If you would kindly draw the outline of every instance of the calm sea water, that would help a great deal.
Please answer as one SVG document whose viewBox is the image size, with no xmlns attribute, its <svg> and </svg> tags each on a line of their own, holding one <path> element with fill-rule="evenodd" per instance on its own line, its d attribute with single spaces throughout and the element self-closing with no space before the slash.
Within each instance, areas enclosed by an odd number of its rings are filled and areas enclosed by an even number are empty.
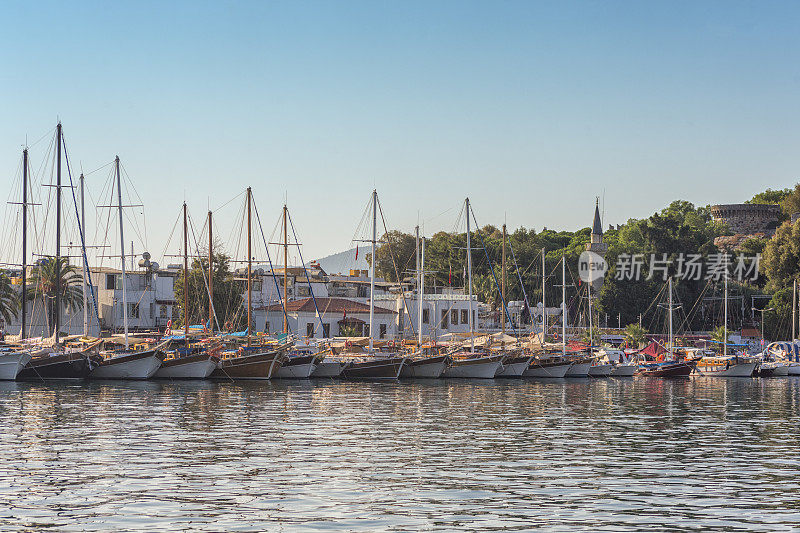
<svg viewBox="0 0 800 533">
<path fill-rule="evenodd" d="M 354 530 L 642 530 L 787 530 L 800 525 L 800 378 L 663 380 L 638 379 L 559 381 L 413 381 L 383 384 L 334 382 L 170 383 L 0 384 L 0 528 L 18 530 L 242 530 L 249 531 Z"/>
</svg>

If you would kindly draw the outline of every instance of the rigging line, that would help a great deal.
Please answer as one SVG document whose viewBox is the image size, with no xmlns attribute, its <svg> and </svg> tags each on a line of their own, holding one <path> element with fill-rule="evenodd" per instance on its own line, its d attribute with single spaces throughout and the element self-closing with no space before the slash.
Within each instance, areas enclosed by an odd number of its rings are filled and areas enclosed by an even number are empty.
<svg viewBox="0 0 800 533">
<path fill-rule="evenodd" d="M 297 247 L 303 269 L 309 289 L 317 314 L 318 319 L 322 328 L 322 335 L 325 336 L 325 330 L 321 315 L 310 278 L 303 259 L 302 254 L 291 215 L 287 208 L 287 214 L 290 225 L 292 229 L 292 233 Z M 298 324 L 298 330 L 299 328 L 299 322 Z"/>
<path fill-rule="evenodd" d="M 229 200 L 218 206 L 213 209 L 208 209 L 214 212 L 218 211 L 224 208 L 233 202 L 246 193 L 246 191 L 242 191 Z"/>
<path fill-rule="evenodd" d="M 511 239 L 509 239 L 508 242 L 512 257 L 519 280 L 520 284 L 523 294 L 525 305 L 528 311 L 530 315 L 530 307 L 525 288 L 516 260 L 514 251 L 513 246 L 511 243 Z M 546 313 L 546 309 L 543 305 L 542 311 L 544 317 Z M 542 342 L 544 342 L 544 330 Z"/>
<path fill-rule="evenodd" d="M 83 172 L 84 176 L 85 177 L 86 177 L 114 163 L 114 160 L 113 160 L 91 171 L 87 172 Z"/>
<path fill-rule="evenodd" d="M 476 233 L 480 239 L 486 258 L 489 264 L 491 274 L 495 284 L 495 288 L 497 289 L 504 307 L 505 314 L 515 334 L 517 334 L 517 329 L 512 320 L 509 313 L 507 303 L 501 292 L 494 270 L 493 264 L 488 254 L 482 234 L 482 231 L 476 231 Z M 475 222 L 476 227 L 479 227 L 473 210 L 470 205 L 471 216 Z M 469 216 L 470 212 L 465 215 Z"/>
<path fill-rule="evenodd" d="M 97 305 L 97 300 L 95 290 L 91 278 L 88 259 L 86 252 L 86 244 L 84 234 L 84 230 L 79 216 L 77 200 L 75 193 L 75 189 L 71 172 L 71 167 L 69 161 L 66 141 L 64 137 L 62 128 L 61 134 L 64 151 L 66 166 L 69 178 L 76 218 L 81 241 L 81 252 L 84 262 L 84 268 L 83 268 L 92 298 L 93 303 L 99 331 L 100 325 L 99 311 Z"/>
<path fill-rule="evenodd" d="M 409 321 L 412 327 L 412 333 L 416 336 L 416 331 L 413 324 L 413 320 L 411 320 L 411 314 L 409 310 L 404 290 L 402 290 L 402 280 L 398 271 L 391 245 L 391 242 L 389 238 L 389 234 L 380 200 L 378 199 L 377 204 L 381 217 L 389 249 L 390 255 L 397 279 L 398 283 L 400 283 L 404 308 L 409 317 Z M 372 259 L 373 267 L 373 278 L 377 272 L 377 260 L 374 256 Z"/>
<path fill-rule="evenodd" d="M 52 134 L 52 133 L 56 128 L 57 127 L 53 127 L 41 136 L 38 140 L 33 143 L 29 145 L 27 145 L 27 148 L 31 148 L 35 146 L 40 142 L 47 137 Z"/>
<path fill-rule="evenodd" d="M 198 259 L 202 277 L 209 300 L 209 306 L 212 312 L 218 331 L 220 331 L 219 322 L 216 312 L 205 270 L 202 263 L 202 259 Z M 191 217 L 190 213 L 187 217 L 189 221 L 189 228 L 191 231 L 195 246 L 195 250 L 199 252 L 199 245 L 192 217 Z M 213 269 L 213 265 L 210 261 L 209 266 L 209 270 Z M 188 309 L 186 315 L 188 318 Z M 187 271 L 184 275 L 188 275 Z"/>
<path fill-rule="evenodd" d="M 256 204 L 253 200 L 253 205 L 257 221 L 262 238 L 265 244 L 267 257 L 270 268 L 271 276 L 275 284 L 277 295 L 281 294 L 277 279 L 275 275 L 273 264 L 269 252 L 267 244 L 266 246 L 267 241 L 261 224 L 259 212 Z M 291 333 L 291 329 L 289 326 L 289 320 L 287 311 L 288 295 L 284 294 L 282 299 L 283 303 L 282 308 L 283 314 L 286 320 L 287 328 L 287 333 Z M 283 269 L 286 269 L 285 264 Z"/>
</svg>

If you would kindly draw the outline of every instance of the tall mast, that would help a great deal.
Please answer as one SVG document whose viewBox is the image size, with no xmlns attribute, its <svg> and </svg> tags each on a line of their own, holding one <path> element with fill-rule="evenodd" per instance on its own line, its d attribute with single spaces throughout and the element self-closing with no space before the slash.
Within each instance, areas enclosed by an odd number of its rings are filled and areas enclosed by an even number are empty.
<svg viewBox="0 0 800 533">
<path fill-rule="evenodd" d="M 252 308 L 252 246 L 251 223 L 251 200 L 252 196 L 251 187 L 247 187 L 247 254 L 248 252 L 247 264 L 247 345 L 250 346 L 251 340 Z"/>
<path fill-rule="evenodd" d="M 183 308 L 184 330 L 185 342 L 188 348 L 189 332 L 189 320 L 188 297 L 189 285 L 188 278 L 189 274 L 188 261 L 188 236 L 187 205 L 185 201 L 183 204 L 183 230 L 184 244 L 183 248 L 184 256 L 184 281 L 183 286 L 184 297 Z"/>
<path fill-rule="evenodd" d="M 793 288 L 792 311 L 792 343 L 796 337 L 796 312 L 797 290 L 797 282 L 796 278 L 793 282 Z"/>
<path fill-rule="evenodd" d="M 469 308 L 468 321 L 470 333 L 470 351 L 474 353 L 474 327 L 472 297 L 473 290 L 472 283 L 472 269 L 471 246 L 470 223 L 470 205 L 469 198 L 465 198 L 466 210 L 466 245 L 467 249 L 466 254 L 468 274 L 468 298 Z"/>
<path fill-rule="evenodd" d="M 125 254 L 124 226 L 123 221 L 123 209 L 121 189 L 120 161 L 118 156 L 115 157 L 115 166 L 117 182 L 119 220 L 120 230 L 121 261 L 122 283 L 122 297 L 125 345 L 126 351 L 129 347 L 128 330 L 128 313 L 126 293 L 126 277 Z"/>
<path fill-rule="evenodd" d="M 419 339 L 420 349 L 421 351 L 423 335 L 422 334 L 422 315 L 424 296 L 424 275 L 425 253 L 425 239 L 424 236 L 421 240 L 421 259 L 420 282 L 419 296 L 420 300 L 419 311 Z"/>
<path fill-rule="evenodd" d="M 673 350 L 673 319 L 672 314 L 673 306 L 672 283 L 672 278 L 669 278 L 668 282 L 669 298 L 669 343 L 668 341 L 670 357 L 672 356 Z"/>
<path fill-rule="evenodd" d="M 56 196 L 56 262 L 55 291 L 55 345 L 59 345 L 60 318 L 61 300 L 61 271 L 60 267 L 61 251 L 60 245 L 61 237 L 61 161 L 62 139 L 62 127 L 60 121 L 57 126 L 57 173 Z"/>
<path fill-rule="evenodd" d="M 284 308 L 283 319 L 283 333 L 288 334 L 288 318 L 287 309 L 288 287 L 288 241 L 287 218 L 287 207 L 284 203 L 283 210 L 284 247 L 283 299 Z"/>
<path fill-rule="evenodd" d="M 724 341 L 723 355 L 727 357 L 727 327 L 728 305 L 728 284 L 727 267 L 724 278 L 724 332 L 723 343 Z"/>
<path fill-rule="evenodd" d="M 21 316 L 21 328 L 20 339 L 26 339 L 26 322 L 27 282 L 27 191 L 28 151 L 26 147 L 23 151 L 23 184 L 22 207 L 22 293 Z"/>
<path fill-rule="evenodd" d="M 544 345 L 547 330 L 546 297 L 546 280 L 545 257 L 545 250 L 543 247 L 541 256 L 542 260 L 542 315 L 543 313 L 542 322 L 542 345 Z"/>
<path fill-rule="evenodd" d="M 502 258 L 502 271 L 501 275 L 502 279 L 502 301 L 504 308 L 506 307 L 506 243 L 507 233 L 506 224 L 503 224 Z M 504 337 L 506 329 L 506 322 L 505 309 L 501 313 L 502 332 Z"/>
<path fill-rule="evenodd" d="M 88 278 L 87 271 L 86 256 L 84 252 L 82 255 L 82 267 L 83 277 L 82 291 L 83 301 L 83 332 L 84 336 L 88 336 L 89 332 L 88 304 L 87 289 Z M 85 179 L 82 172 L 79 178 L 80 182 L 81 220 L 81 227 L 84 234 L 86 234 L 85 215 L 85 203 L 84 188 Z"/>
<path fill-rule="evenodd" d="M 562 339 L 563 343 L 562 350 L 562 355 L 565 356 L 566 354 L 566 328 L 567 318 L 566 295 L 566 288 L 565 265 L 565 257 L 566 256 L 562 255 L 562 301 L 561 305 L 562 309 Z"/>
<path fill-rule="evenodd" d="M 376 266 L 376 256 L 377 224 L 377 193 L 374 189 L 372 194 L 373 214 L 372 238 L 371 243 L 371 255 L 372 269 L 370 283 L 370 304 L 369 327 L 369 345 L 370 353 L 373 349 L 373 337 L 374 331 L 373 327 L 374 317 L 374 293 Z"/>
<path fill-rule="evenodd" d="M 590 272 L 589 279 L 590 280 L 587 284 L 588 304 L 588 310 L 589 318 L 588 322 L 589 326 L 589 350 L 590 356 L 592 352 L 593 340 L 593 333 L 592 328 L 593 324 L 592 315 L 592 288 L 591 284 L 592 274 L 592 263 L 590 260 L 589 265 Z"/>
<path fill-rule="evenodd" d="M 418 303 L 418 345 L 421 352 L 422 346 L 422 299 L 420 291 L 421 289 L 421 273 L 419 228 L 418 224 L 415 228 L 415 235 L 416 245 L 415 249 L 416 255 L 416 284 Z"/>
<path fill-rule="evenodd" d="M 213 235 L 212 216 L 212 212 L 208 211 L 208 232 L 209 236 L 208 259 L 209 264 L 208 267 L 208 278 L 209 300 L 209 329 L 213 334 L 214 328 L 214 317 L 213 294 Z"/>
</svg>

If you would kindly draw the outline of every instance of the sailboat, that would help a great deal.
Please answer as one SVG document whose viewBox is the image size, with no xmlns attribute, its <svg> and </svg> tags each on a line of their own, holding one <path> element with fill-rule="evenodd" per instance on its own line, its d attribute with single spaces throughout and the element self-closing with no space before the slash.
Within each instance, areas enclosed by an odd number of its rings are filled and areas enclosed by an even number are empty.
<svg viewBox="0 0 800 533">
<path fill-rule="evenodd" d="M 758 365 L 758 359 L 751 357 L 741 356 L 737 354 L 729 358 L 727 352 L 728 347 L 727 328 L 728 288 L 728 277 L 726 268 L 724 279 L 724 324 L 723 353 L 722 357 L 714 356 L 704 356 L 697 363 L 695 372 L 703 376 L 722 377 L 752 377 Z"/>
<path fill-rule="evenodd" d="M 28 177 L 28 149 L 24 148 L 23 155 L 22 214 L 22 266 L 21 331 L 18 340 L 24 340 L 26 336 L 26 305 L 27 297 L 26 288 L 27 234 L 27 209 L 28 203 L 27 199 Z M 30 353 L 13 346 L 0 346 L 0 380 L 15 380 L 20 371 L 29 363 L 32 357 Z"/>
<path fill-rule="evenodd" d="M 566 297 L 565 260 L 562 254 L 561 266 L 562 274 L 562 300 L 561 304 L 562 312 L 562 349 L 561 353 L 543 351 L 536 354 L 523 374 L 523 377 L 550 378 L 564 378 L 573 364 L 566 356 L 566 328 L 567 318 Z M 541 256 L 542 262 L 542 307 L 543 311 L 542 326 L 542 344 L 544 348 L 547 327 L 545 249 L 543 247 Z"/>
<path fill-rule="evenodd" d="M 697 364 L 697 359 L 683 356 L 676 353 L 674 349 L 673 322 L 673 311 L 675 307 L 673 304 L 672 278 L 668 279 L 668 299 L 669 329 L 667 355 L 661 360 L 640 363 L 636 375 L 652 377 L 688 377 L 694 370 Z"/>
<path fill-rule="evenodd" d="M 32 357 L 17 375 L 18 380 L 83 379 L 87 378 L 98 363 L 99 341 L 75 342 L 68 346 L 62 346 L 60 337 L 62 292 L 60 275 L 55 276 L 54 314 L 54 333 L 51 346 L 46 340 L 46 345 L 31 353 Z M 55 259 L 57 266 L 61 260 L 61 236 L 62 178 L 61 171 L 63 134 L 61 122 L 56 127 L 56 212 L 56 236 Z M 23 244 L 27 238 L 25 224 L 23 224 Z M 25 325 L 24 310 L 22 336 L 24 337 Z M 27 201 L 23 200 L 23 208 L 27 207 Z M 23 274 L 26 268 L 24 264 Z"/>
<path fill-rule="evenodd" d="M 377 235 L 377 192 L 373 189 L 372 196 L 372 236 L 371 241 L 372 263 L 370 283 L 370 305 L 368 351 L 359 353 L 355 352 L 339 355 L 346 360 L 349 360 L 349 364 L 343 369 L 341 376 L 347 379 L 382 380 L 392 380 L 400 378 L 403 367 L 407 364 L 408 359 L 393 352 L 386 352 L 376 351 L 373 340 L 374 305 L 376 264 L 375 258 Z"/>
<path fill-rule="evenodd" d="M 217 367 L 220 360 L 218 354 L 222 344 L 215 338 L 205 339 L 192 347 L 189 333 L 188 300 L 189 288 L 188 235 L 188 223 L 187 204 L 183 202 L 183 234 L 184 284 L 183 288 L 184 330 L 183 339 L 171 339 L 168 345 L 164 346 L 165 356 L 153 377 L 159 379 L 206 379 Z M 212 214 L 210 210 L 208 214 L 209 236 L 209 264 L 208 275 L 209 323 L 213 332 L 214 317 L 213 300 L 213 243 Z M 168 347 L 174 344 L 178 344 L 172 351 L 168 351 Z"/>
<path fill-rule="evenodd" d="M 246 193 L 247 233 L 247 326 L 245 332 L 246 343 L 238 348 L 223 351 L 218 365 L 210 377 L 220 379 L 259 380 L 271 379 L 282 365 L 289 359 L 286 354 L 292 342 L 252 344 L 252 285 L 252 276 L 253 272 L 252 261 L 252 189 L 248 187 Z"/>
<path fill-rule="evenodd" d="M 424 272 L 425 254 L 425 238 L 420 239 L 419 232 L 419 226 L 416 226 L 416 235 L 417 301 L 418 320 L 417 343 L 418 350 L 410 356 L 402 371 L 401 376 L 411 378 L 439 378 L 451 362 L 451 358 L 446 353 L 442 353 L 434 346 L 425 347 L 423 343 Z"/>
<path fill-rule="evenodd" d="M 467 352 L 461 351 L 450 354 L 452 359 L 448 368 L 443 372 L 442 377 L 447 378 L 469 378 L 490 379 L 494 378 L 503 365 L 504 355 L 485 355 L 475 351 L 475 327 L 473 313 L 473 298 L 471 240 L 470 221 L 471 211 L 469 198 L 465 198 L 466 229 L 466 257 L 468 276 L 468 299 L 469 305 L 468 318 L 470 341 L 470 348 Z"/>
<path fill-rule="evenodd" d="M 320 362 L 324 359 L 324 355 L 315 351 L 309 346 L 301 347 L 296 344 L 294 348 L 289 351 L 287 359 L 278 370 L 274 377 L 281 379 L 307 379 L 311 377 Z M 288 207 L 284 204 L 283 209 L 283 248 L 284 256 L 283 261 L 284 265 L 283 272 L 283 334 L 287 339 L 290 333 L 288 323 L 288 311 L 287 307 L 288 297 L 288 217 Z M 310 279 L 304 265 L 303 270 L 308 282 L 309 292 L 316 308 L 316 299 Z M 299 243 L 296 243 L 298 247 L 298 252 L 301 256 L 301 264 L 303 264 Z M 321 319 L 317 308 L 317 318 L 322 326 Z M 272 274 L 274 280 L 274 268 Z M 294 234 L 294 225 L 292 225 Z"/>
<path fill-rule="evenodd" d="M 517 348 L 510 351 L 505 351 L 501 369 L 497 372 L 495 377 L 502 378 L 506 378 L 521 377 L 528 368 L 532 358 L 529 354 L 525 353 L 516 341 Z M 501 297 L 503 308 L 501 312 L 501 320 L 502 324 L 501 329 L 501 349 L 505 349 L 506 325 L 506 319 L 509 318 L 506 294 L 506 249 L 507 231 L 506 224 L 503 224 L 502 257 L 501 280 Z"/>
<path fill-rule="evenodd" d="M 120 235 L 122 290 L 122 299 L 124 330 L 124 341 L 118 344 L 112 341 L 106 341 L 106 345 L 115 346 L 112 350 L 102 352 L 103 358 L 99 365 L 91 372 L 90 377 L 94 379 L 124 379 L 139 380 L 148 379 L 154 375 L 161 365 L 164 355 L 160 347 L 137 350 L 130 350 L 128 322 L 128 311 L 126 287 L 128 280 L 126 275 L 123 212 L 120 166 L 120 159 L 116 155 L 115 162 L 115 169 L 118 205 L 108 207 L 116 207 L 118 212 Z"/>
</svg>

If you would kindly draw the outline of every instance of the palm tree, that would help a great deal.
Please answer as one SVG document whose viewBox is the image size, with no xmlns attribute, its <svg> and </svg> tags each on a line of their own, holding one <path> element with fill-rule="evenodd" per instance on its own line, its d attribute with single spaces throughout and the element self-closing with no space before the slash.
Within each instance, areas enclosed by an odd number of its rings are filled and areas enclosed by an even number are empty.
<svg viewBox="0 0 800 533">
<path fill-rule="evenodd" d="M 629 343 L 637 348 L 641 347 L 646 341 L 647 337 L 647 330 L 641 326 L 637 324 L 628 324 L 625 329 L 625 338 Z"/>
<path fill-rule="evenodd" d="M 721 345 L 726 344 L 729 340 L 729 336 L 730 331 L 728 329 L 728 335 L 726 336 L 725 326 L 719 326 L 710 332 L 710 339 L 719 343 L 718 351 L 722 351 Z"/>
<path fill-rule="evenodd" d="M 82 290 L 82 278 L 77 267 L 69 264 L 67 258 L 59 258 L 58 262 L 54 257 L 47 257 L 40 261 L 33 270 L 29 283 L 28 296 L 29 300 L 42 299 L 46 313 L 47 325 L 50 336 L 54 333 L 53 328 L 55 320 L 55 313 L 56 281 L 60 280 L 60 294 L 62 306 L 69 310 L 83 309 Z"/>
<path fill-rule="evenodd" d="M 20 303 L 18 295 L 16 291 L 13 287 L 10 279 L 4 271 L 0 269 L 0 320 L 6 324 L 10 323 L 12 319 L 17 317 Z"/>
</svg>

